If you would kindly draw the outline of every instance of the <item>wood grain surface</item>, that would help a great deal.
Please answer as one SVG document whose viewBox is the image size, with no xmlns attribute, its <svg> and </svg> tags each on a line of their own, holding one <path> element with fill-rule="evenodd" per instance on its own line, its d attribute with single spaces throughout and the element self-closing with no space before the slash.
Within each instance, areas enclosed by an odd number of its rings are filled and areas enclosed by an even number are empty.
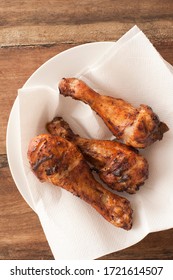
<svg viewBox="0 0 173 280">
<path fill-rule="evenodd" d="M 132 1 L 124 0 L 119 1 L 113 0 L 98 0 L 94 1 L 90 0 L 81 0 L 78 6 L 76 1 L 61 0 L 57 1 L 56 0 L 38 1 L 34 0 L 26 1 L 1 0 L 0 9 L 0 124 L 1 131 L 0 136 L 0 259 L 54 259 L 37 216 L 30 208 L 19 193 L 11 175 L 8 164 L 6 152 L 6 132 L 7 124 L 12 105 L 17 95 L 17 89 L 21 87 L 32 73 L 42 64 L 47 60 L 57 54 L 65 50 L 78 45 L 90 42 L 103 41 L 115 41 L 136 24 L 141 28 L 159 52 L 169 63 L 173 64 L 173 0 L 145 0 L 141 1 L 137 0 Z M 137 244 L 124 250 L 100 257 L 102 259 L 173 259 L 173 229 L 162 231 L 150 234 Z"/>
</svg>

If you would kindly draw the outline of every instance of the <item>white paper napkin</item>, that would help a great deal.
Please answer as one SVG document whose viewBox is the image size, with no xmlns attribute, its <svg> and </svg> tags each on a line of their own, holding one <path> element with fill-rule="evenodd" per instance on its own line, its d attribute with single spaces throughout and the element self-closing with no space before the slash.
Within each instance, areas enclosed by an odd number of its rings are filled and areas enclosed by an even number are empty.
<svg viewBox="0 0 173 280">
<path fill-rule="evenodd" d="M 99 59 L 94 65 L 88 65 L 78 73 L 73 75 L 81 78 L 94 88 L 105 94 L 123 98 L 137 107 L 142 103 L 150 105 L 163 121 L 169 126 L 170 130 L 164 136 L 163 140 L 154 144 L 142 152 L 149 161 L 150 175 L 144 186 L 135 195 L 121 194 L 130 200 L 134 211 L 133 226 L 130 231 L 119 229 L 110 224 L 86 203 L 64 190 L 47 183 L 40 183 L 31 171 L 26 155 L 29 141 L 32 137 L 45 132 L 45 123 L 57 115 L 62 116 L 69 123 L 73 130 L 83 136 L 97 138 L 109 138 L 113 136 L 99 117 L 86 105 L 80 102 L 59 96 L 59 92 L 47 87 L 40 86 L 33 88 L 23 88 L 19 90 L 20 125 L 21 139 L 21 151 L 27 184 L 26 188 L 32 199 L 34 209 L 38 215 L 51 249 L 56 259 L 93 259 L 101 256 L 127 247 L 138 242 L 150 232 L 169 228 L 173 226 L 173 177 L 172 173 L 173 159 L 173 78 L 170 66 L 166 63 L 143 33 L 136 26 L 129 31 L 104 54 Z"/>
</svg>

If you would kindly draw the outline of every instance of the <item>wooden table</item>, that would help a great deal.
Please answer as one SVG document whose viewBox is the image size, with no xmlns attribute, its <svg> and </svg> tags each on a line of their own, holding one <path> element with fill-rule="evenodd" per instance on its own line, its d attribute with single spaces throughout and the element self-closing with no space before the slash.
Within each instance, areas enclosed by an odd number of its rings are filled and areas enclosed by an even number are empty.
<svg viewBox="0 0 173 280">
<path fill-rule="evenodd" d="M 5 140 L 7 123 L 10 111 L 17 94 L 17 89 L 21 87 L 32 73 L 42 64 L 48 59 L 61 52 L 67 49 L 84 43 L 100 41 L 112 41 L 116 40 L 132 27 L 135 23 L 141 28 L 164 58 L 173 65 L 173 0 L 162 1 L 154 0 L 133 1 L 123 0 L 119 1 L 109 0 L 98 0 L 94 1 L 90 0 L 81 0 L 78 6 L 76 0 L 69 1 L 65 0 L 53 0 L 45 1 L 37 0 L 23 1 L 1 0 L 0 9 L 0 110 L 1 117 L 0 150 L 0 259 L 54 259 L 37 216 L 29 207 L 20 194 L 11 176 L 7 161 Z M 129 248 L 100 258 L 103 259 L 173 259 L 173 229 L 150 234 L 137 244 Z"/>
</svg>

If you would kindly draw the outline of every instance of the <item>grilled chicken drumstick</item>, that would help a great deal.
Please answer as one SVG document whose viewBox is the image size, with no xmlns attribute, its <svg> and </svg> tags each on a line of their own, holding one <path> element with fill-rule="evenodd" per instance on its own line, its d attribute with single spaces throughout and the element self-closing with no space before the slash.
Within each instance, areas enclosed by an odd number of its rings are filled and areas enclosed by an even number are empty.
<svg viewBox="0 0 173 280">
<path fill-rule="evenodd" d="M 107 190 L 99 183 L 95 180 L 90 170 L 81 153 L 74 144 L 61 137 L 55 136 L 48 134 L 43 134 L 32 139 L 29 145 L 28 152 L 28 157 L 32 170 L 39 180 L 50 182 L 67 190 L 79 197 L 88 203 L 94 208 L 108 221 L 114 225 L 128 230 L 132 227 L 132 209 L 128 200 L 115 194 L 114 194 Z"/>
<path fill-rule="evenodd" d="M 83 101 L 91 107 L 103 120 L 107 126 L 116 137 L 117 139 L 121 140 L 126 144 L 132 146 L 136 148 L 144 148 L 150 145 L 157 140 L 161 140 L 164 134 L 168 129 L 167 125 L 160 121 L 158 117 L 152 110 L 149 106 L 141 104 L 139 108 L 135 108 L 127 102 L 121 99 L 108 96 L 101 95 L 90 88 L 82 81 L 76 78 L 64 78 L 60 81 L 59 86 L 60 94 L 66 96 L 70 96 L 75 99 Z"/>
<path fill-rule="evenodd" d="M 148 177 L 148 164 L 143 156 L 139 155 L 138 151 L 121 143 L 115 142 L 116 141 L 103 140 L 89 139 L 83 138 L 73 132 L 67 123 L 60 117 L 56 117 L 50 122 L 46 126 L 49 133 L 60 136 L 68 140 L 73 142 L 81 151 L 88 162 L 92 164 L 95 170 L 104 183 L 114 190 L 121 191 L 125 191 L 129 193 L 135 193 Z"/>
</svg>

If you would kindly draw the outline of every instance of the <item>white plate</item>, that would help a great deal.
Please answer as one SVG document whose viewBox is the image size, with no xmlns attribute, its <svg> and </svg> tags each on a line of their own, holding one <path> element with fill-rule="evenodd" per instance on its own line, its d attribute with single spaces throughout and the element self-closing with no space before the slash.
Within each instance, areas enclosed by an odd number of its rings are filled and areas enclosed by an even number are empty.
<svg viewBox="0 0 173 280">
<path fill-rule="evenodd" d="M 114 42 L 99 42 L 95 43 L 91 43 L 78 46 L 70 49 L 59 54 L 55 56 L 49 60 L 36 70 L 23 86 L 25 88 L 29 87 L 42 86 L 48 86 L 54 89 L 58 88 L 57 87 L 57 81 L 65 76 L 72 76 L 81 71 L 85 67 L 87 63 L 92 63 L 97 60 L 99 56 L 111 46 Z M 25 187 L 26 185 L 22 162 L 19 151 L 20 150 L 19 143 L 20 136 L 19 117 L 19 110 L 18 97 L 17 97 L 12 108 L 9 119 L 7 129 L 6 145 L 7 147 L 7 154 L 9 165 L 12 175 L 17 187 L 21 194 L 32 209 L 34 210 L 34 208 L 30 194 Z"/>
<path fill-rule="evenodd" d="M 47 87 L 54 90 L 57 90 L 57 82 L 63 77 L 69 77 L 76 76 L 76 74 L 81 72 L 86 66 L 94 64 L 104 52 L 105 53 L 115 42 L 100 42 L 98 43 L 92 43 L 79 46 L 70 49 L 57 55 L 42 65 L 26 82 L 23 87 L 25 89 L 33 87 Z M 170 227 L 166 219 L 170 217 L 165 218 L 164 211 L 160 211 L 159 217 L 157 217 L 155 209 L 160 208 L 164 210 L 164 202 L 161 206 L 150 201 L 150 193 L 155 196 L 155 191 L 153 188 L 154 183 L 156 189 L 157 185 L 155 181 L 154 170 L 155 166 L 153 160 L 160 160 L 158 151 L 161 147 L 158 143 L 154 144 L 155 149 L 150 150 L 145 154 L 149 160 L 153 174 L 150 174 L 150 183 L 145 184 L 145 188 L 143 188 L 134 196 L 129 197 L 134 207 L 137 199 L 138 201 L 138 205 L 141 209 L 140 212 L 135 209 L 135 223 L 131 231 L 127 234 L 124 233 L 124 241 L 122 242 L 122 246 L 116 247 L 119 249 L 125 248 L 141 240 L 144 236 L 150 232 L 165 229 Z M 28 189 L 22 160 L 20 150 L 19 104 L 19 100 L 17 96 L 10 114 L 7 130 L 7 152 L 8 160 L 11 172 L 18 189 L 26 201 L 35 212 L 34 205 L 32 201 L 32 197 Z M 58 242 L 54 244 L 55 239 L 52 235 L 53 229 L 51 233 L 48 232 L 49 224 L 45 227 L 43 226 L 45 232 L 52 249 L 54 249 L 54 255 L 59 257 L 59 251 L 53 246 L 61 246 Z M 165 191 L 163 190 L 164 199 L 170 203 L 172 203 L 172 199 L 170 194 L 165 197 Z M 164 188 L 167 182 L 164 176 L 159 180 L 163 180 Z M 116 250 L 106 248 L 104 252 L 108 253 Z M 116 236 L 122 237 L 121 233 L 117 231 Z M 162 201 L 162 194 L 160 194 L 159 200 Z M 169 134 L 166 139 L 170 143 Z M 41 221 L 43 225 L 43 220 L 41 216 Z M 62 244 L 62 253 L 64 248 Z M 151 214 L 153 209 L 153 216 Z M 159 224 L 157 221 L 159 218 Z M 156 223 L 152 223 L 156 220 Z M 69 248 L 71 244 L 67 246 Z"/>
</svg>

